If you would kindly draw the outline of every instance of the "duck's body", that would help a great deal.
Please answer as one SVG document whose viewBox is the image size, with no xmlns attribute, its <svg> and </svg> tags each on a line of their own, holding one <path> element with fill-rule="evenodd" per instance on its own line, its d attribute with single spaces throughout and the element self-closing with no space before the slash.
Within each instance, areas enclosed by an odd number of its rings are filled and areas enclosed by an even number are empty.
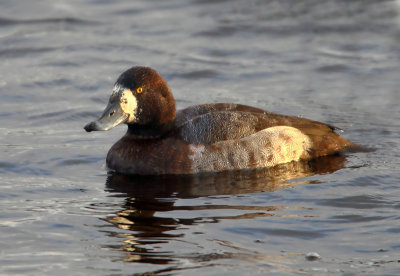
<svg viewBox="0 0 400 276">
<path fill-rule="evenodd" d="M 149 175 L 166 174 L 188 174 L 268 167 L 287 162 L 310 159 L 337 153 L 355 145 L 334 132 L 335 128 L 325 124 L 307 119 L 291 116 L 280 115 L 249 106 L 234 104 L 207 104 L 190 107 L 175 113 L 175 102 L 165 81 L 152 68 L 134 67 L 122 74 L 116 84 L 108 106 L 100 119 L 85 126 L 87 131 L 108 129 L 123 122 L 128 123 L 128 131 L 109 151 L 107 157 L 107 167 L 120 173 Z"/>
</svg>

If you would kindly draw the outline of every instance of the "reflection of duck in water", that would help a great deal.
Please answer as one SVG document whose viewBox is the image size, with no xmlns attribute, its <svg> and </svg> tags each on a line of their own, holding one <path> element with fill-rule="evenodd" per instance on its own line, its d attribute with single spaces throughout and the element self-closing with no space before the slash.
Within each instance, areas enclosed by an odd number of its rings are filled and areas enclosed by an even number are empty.
<svg viewBox="0 0 400 276">
<path fill-rule="evenodd" d="M 216 172 L 230 170 L 269 167 L 288 162 L 302 160 L 309 160 L 322 156 L 330 155 L 354 148 L 354 144 L 334 132 L 335 128 L 325 124 L 307 119 L 276 114 L 253 107 L 235 104 L 207 104 L 190 107 L 176 113 L 175 101 L 167 84 L 156 71 L 145 67 L 133 67 L 122 74 L 117 81 L 107 107 L 99 119 L 86 125 L 86 131 L 107 130 L 122 123 L 128 124 L 128 131 L 110 150 L 107 157 L 107 164 L 109 168 L 121 173 L 151 175 L 166 174 L 190 174 L 202 172 Z"/>
<path fill-rule="evenodd" d="M 126 193 L 130 197 L 141 198 L 170 197 L 174 195 L 180 198 L 187 198 L 220 195 L 228 195 L 278 190 L 288 185 L 293 185 L 297 182 L 288 183 L 285 181 L 297 178 L 305 177 L 317 174 L 331 173 L 343 168 L 346 158 L 343 154 L 342 155 L 329 156 L 307 161 L 292 162 L 278 165 L 273 167 L 255 170 L 229 171 L 211 174 L 187 175 L 173 176 L 175 175 L 155 176 L 130 176 L 118 173 L 110 174 L 106 183 L 107 189 L 111 192 Z"/>
<path fill-rule="evenodd" d="M 248 194 L 257 192 L 278 190 L 288 186 L 298 184 L 294 182 L 288 183 L 284 181 L 296 178 L 310 176 L 316 174 L 331 173 L 342 168 L 345 162 L 345 156 L 328 156 L 315 160 L 286 163 L 267 169 L 223 172 L 214 174 L 208 174 L 177 176 L 131 176 L 115 173 L 109 175 L 106 185 L 107 192 L 118 194 L 125 198 L 121 211 L 104 219 L 120 229 L 128 230 L 122 235 L 119 231 L 115 231 L 116 235 L 124 239 L 124 244 L 120 248 L 128 254 L 125 261 L 159 264 L 171 263 L 182 257 L 171 250 L 178 241 L 183 239 L 187 232 L 182 230 L 195 225 L 209 223 L 217 223 L 222 220 L 238 220 L 274 216 L 280 210 L 296 210 L 302 207 L 279 205 L 275 206 L 259 204 L 255 205 L 222 204 L 211 204 L 219 200 L 206 199 L 210 204 L 197 204 L 193 198 L 223 195 Z M 208 256 L 201 256 L 194 254 L 189 254 L 189 256 L 201 258 L 236 258 L 231 255 L 227 256 L 212 254 Z M 176 200 L 189 198 L 189 201 L 182 200 L 175 206 Z"/>
</svg>

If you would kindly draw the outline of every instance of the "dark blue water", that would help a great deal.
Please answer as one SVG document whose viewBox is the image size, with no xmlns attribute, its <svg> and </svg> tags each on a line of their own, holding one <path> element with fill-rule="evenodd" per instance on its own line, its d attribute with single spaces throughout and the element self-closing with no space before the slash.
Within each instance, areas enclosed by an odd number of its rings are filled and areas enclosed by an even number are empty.
<svg viewBox="0 0 400 276">
<path fill-rule="evenodd" d="M 142 273 L 165 275 L 277 275 L 320 274 L 339 275 L 395 275 L 400 273 L 400 217 L 400 172 L 400 107 L 400 6 L 397 1 L 210 1 L 204 0 L 182 1 L 19 1 L 0 1 L 0 275 L 116 275 Z M 209 102 L 234 102 L 260 107 L 271 111 L 310 118 L 338 126 L 345 131 L 341 134 L 354 142 L 376 148 L 375 152 L 357 153 L 252 172 L 238 172 L 187 177 L 130 177 L 107 174 L 105 156 L 109 148 L 126 130 L 125 126 L 101 133 L 84 133 L 83 126 L 102 112 L 118 74 L 135 65 L 151 66 L 164 76 L 174 93 L 179 108 Z M 306 255 L 314 252 L 321 256 L 313 261 Z"/>
</svg>

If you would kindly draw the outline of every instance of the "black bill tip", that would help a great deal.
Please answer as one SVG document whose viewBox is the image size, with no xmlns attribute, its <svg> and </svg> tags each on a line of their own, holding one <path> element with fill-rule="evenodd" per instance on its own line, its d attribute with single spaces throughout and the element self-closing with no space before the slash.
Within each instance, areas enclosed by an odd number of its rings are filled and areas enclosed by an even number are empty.
<svg viewBox="0 0 400 276">
<path fill-rule="evenodd" d="M 85 125 L 84 128 L 87 132 L 95 131 L 100 130 L 101 130 L 98 125 L 96 121 L 92 121 L 94 122 L 91 122 Z"/>
</svg>

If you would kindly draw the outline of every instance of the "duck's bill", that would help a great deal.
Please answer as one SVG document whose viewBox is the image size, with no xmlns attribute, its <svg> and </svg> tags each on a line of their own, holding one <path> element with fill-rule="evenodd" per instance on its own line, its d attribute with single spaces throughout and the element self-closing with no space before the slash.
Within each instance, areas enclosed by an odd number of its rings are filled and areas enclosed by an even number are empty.
<svg viewBox="0 0 400 276">
<path fill-rule="evenodd" d="M 114 104 L 108 104 L 108 105 L 99 119 L 95 121 L 88 123 L 84 128 L 87 132 L 96 131 L 105 131 L 110 129 L 114 127 L 127 121 L 129 115 L 127 114 L 123 111 L 118 103 Z"/>
</svg>

